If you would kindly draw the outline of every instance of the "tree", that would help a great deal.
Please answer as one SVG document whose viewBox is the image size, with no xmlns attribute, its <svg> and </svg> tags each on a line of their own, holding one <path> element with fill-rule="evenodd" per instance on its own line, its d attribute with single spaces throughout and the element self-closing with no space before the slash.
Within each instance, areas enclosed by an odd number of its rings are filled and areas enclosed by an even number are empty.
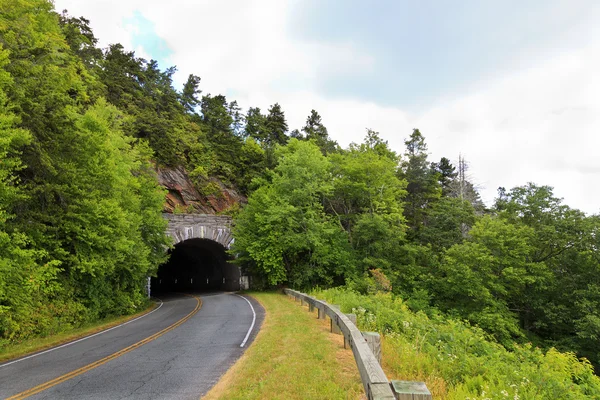
<svg viewBox="0 0 600 400">
<path fill-rule="evenodd" d="M 242 128 L 244 120 L 244 116 L 241 113 L 241 108 L 235 100 L 229 103 L 228 110 L 229 114 L 232 119 L 232 124 L 231 128 L 233 132 L 236 136 L 243 136 L 243 130 Z"/>
<path fill-rule="evenodd" d="M 105 54 L 100 75 L 107 90 L 107 100 L 111 103 L 127 113 L 132 118 L 127 118 L 123 125 L 123 129 L 127 135 L 146 140 L 155 153 L 155 159 L 159 164 L 169 166 L 179 165 L 185 161 L 185 155 L 194 141 L 189 135 L 189 130 L 187 125 L 185 104 L 191 108 L 192 103 L 187 104 L 172 86 L 172 77 L 176 70 L 173 66 L 162 72 L 155 60 L 148 61 L 135 57 L 135 52 L 126 52 L 121 44 L 110 45 Z M 189 98 L 185 101 L 194 101 Z"/>
<path fill-rule="evenodd" d="M 145 83 L 144 70 L 145 59 L 135 57 L 135 52 L 131 51 L 126 51 L 121 44 L 112 44 L 105 51 L 100 74 L 101 81 L 106 85 L 106 99 L 112 104 L 127 112 L 131 109 L 135 109 L 140 103 L 144 101 L 141 86 L 144 81 Z"/>
<path fill-rule="evenodd" d="M 196 108 L 201 102 L 198 97 L 201 93 L 201 90 L 198 88 L 200 83 L 201 78 L 193 74 L 190 74 L 183 88 L 182 92 L 180 96 L 180 101 L 186 111 L 187 112 L 192 114 L 196 112 Z"/>
<path fill-rule="evenodd" d="M 477 190 L 473 184 L 469 179 L 467 172 L 468 168 L 468 164 L 462 155 L 459 155 L 458 172 L 457 170 L 455 178 L 449 181 L 447 195 L 453 197 L 463 200 L 469 201 L 478 213 L 482 214 L 486 211 L 486 207 L 481 198 Z"/>
<path fill-rule="evenodd" d="M 427 146 L 424 138 L 418 129 L 414 129 L 409 139 L 405 141 L 406 148 L 405 159 L 402 164 L 402 169 L 399 174 L 401 178 L 406 179 L 408 183 L 405 211 L 405 216 L 411 229 L 410 235 L 413 239 L 418 237 L 426 222 L 426 216 L 433 202 L 440 198 L 441 194 L 441 190 L 436 172 L 431 169 L 427 161 Z"/>
<path fill-rule="evenodd" d="M 23 314 L 27 313 L 31 300 L 31 293 L 24 289 L 27 281 L 27 272 L 32 270 L 36 263 L 35 252 L 28 248 L 28 238 L 16 230 L 11 221 L 13 208 L 18 200 L 22 199 L 22 193 L 18 186 L 18 178 L 15 173 L 23 167 L 20 157 L 20 150 L 32 140 L 28 131 L 17 128 L 18 118 L 10 112 L 4 90 L 13 83 L 10 75 L 3 68 L 9 63 L 8 52 L 0 47 L 0 218 L 0 344 L 7 338 L 14 337 L 19 332 Z"/>
<path fill-rule="evenodd" d="M 242 145 L 242 139 L 234 134 L 233 129 L 234 120 L 229 111 L 229 105 L 224 95 L 213 96 L 209 95 L 205 95 L 202 99 L 201 109 L 202 113 L 202 125 L 209 141 L 210 146 L 215 153 L 219 162 L 214 171 L 220 178 L 230 183 L 234 183 L 239 175 L 238 173 L 239 163 Z"/>
<path fill-rule="evenodd" d="M 334 179 L 334 190 L 331 196 L 327 198 L 329 208 L 340 220 L 345 229 L 352 232 L 355 219 L 361 214 L 383 214 L 393 223 L 399 226 L 403 224 L 404 220 L 402 213 L 402 200 L 406 193 L 406 182 L 396 177 L 397 161 L 380 155 L 374 150 L 365 145 L 354 146 L 348 151 L 338 154 L 331 154 L 332 172 Z"/>
<path fill-rule="evenodd" d="M 238 188 L 245 194 L 249 193 L 252 187 L 254 180 L 263 176 L 266 167 L 265 166 L 266 159 L 265 150 L 252 138 L 250 137 L 245 139 L 241 149 L 240 161 L 241 165 L 240 170 L 243 171 L 238 178 Z"/>
<path fill-rule="evenodd" d="M 102 316 L 135 311 L 145 302 L 144 279 L 165 259 L 164 248 L 169 242 L 164 234 L 165 222 L 161 215 L 164 192 L 160 190 L 149 159 L 150 151 L 144 143 L 136 143 L 134 138 L 123 133 L 122 126 L 126 120 L 121 112 L 98 97 L 97 69 L 85 64 L 85 47 L 76 44 L 85 21 L 69 30 L 60 24 L 50 2 L 38 0 L 0 2 L 0 162 L 0 342 L 14 341 L 35 335 L 47 335 Z M 70 36 L 68 43 L 63 34 L 65 29 Z"/>
<path fill-rule="evenodd" d="M 276 144 L 283 145 L 287 143 L 288 139 L 286 135 L 288 128 L 284 113 L 279 104 L 276 103 L 269 108 L 265 123 L 265 127 L 267 135 L 265 139 L 267 146 L 273 146 Z"/>
<path fill-rule="evenodd" d="M 268 135 L 266 124 L 266 116 L 262 114 L 260 108 L 256 107 L 250 107 L 246 115 L 245 136 L 252 138 L 258 143 L 262 143 L 266 142 Z"/>
<path fill-rule="evenodd" d="M 336 217 L 346 232 L 354 253 L 356 269 L 353 275 L 347 278 L 361 278 L 368 270 L 381 268 L 386 274 L 401 273 L 396 261 L 400 247 L 405 237 L 406 226 L 402 211 L 402 201 L 406 193 L 406 182 L 397 177 L 398 160 L 387 156 L 391 150 L 380 147 L 374 148 L 369 144 L 351 145 L 349 150 L 329 155 L 332 170 L 333 190 L 326 198 L 326 211 Z"/>
<path fill-rule="evenodd" d="M 477 222 L 469 234 L 469 238 L 465 243 L 457 244 L 448 249 L 444 261 L 439 267 L 441 274 L 436 282 L 437 288 L 438 304 L 442 305 L 444 310 L 456 310 L 462 316 L 493 334 L 501 343 L 510 344 L 514 339 L 522 336 L 520 329 L 518 313 L 513 310 L 521 310 L 525 302 L 527 289 L 543 278 L 544 265 L 531 261 L 532 248 L 529 242 L 534 233 L 530 227 L 513 225 L 501 219 L 486 216 Z"/>
<path fill-rule="evenodd" d="M 65 9 L 59 16 L 59 21 L 65 40 L 68 44 L 73 54 L 77 55 L 78 57 L 88 69 L 96 71 L 102 58 L 102 50 L 97 48 L 98 40 L 95 36 L 90 26 L 90 21 L 83 17 L 77 18 L 69 16 Z"/>
<path fill-rule="evenodd" d="M 444 197 L 434 203 L 428 215 L 428 221 L 421 233 L 421 242 L 430 246 L 439 254 L 444 250 L 462 242 L 467 237 L 467 233 L 476 222 L 475 210 L 469 202 L 458 198 Z"/>
<path fill-rule="evenodd" d="M 549 186 L 538 186 L 532 183 L 517 187 L 508 192 L 502 190 L 495 204 L 496 209 L 502 217 L 512 222 L 520 222 L 534 229 L 535 233 L 533 244 L 536 250 L 532 256 L 534 261 L 548 261 L 563 253 L 571 248 L 575 248 L 585 240 L 582 229 L 582 224 L 585 219 L 585 214 L 578 210 L 572 209 L 562 203 L 562 199 L 556 198 L 553 194 L 553 188 Z"/>
<path fill-rule="evenodd" d="M 364 141 L 364 145 L 368 148 L 372 150 L 379 155 L 390 159 L 398 163 L 400 159 L 396 153 L 389 148 L 388 142 L 380 138 L 379 134 L 380 133 L 367 128 L 367 134 Z"/>
<path fill-rule="evenodd" d="M 295 129 L 290 132 L 290 136 L 291 138 L 295 138 L 301 140 L 305 139 L 305 138 L 302 134 L 298 129 Z"/>
<path fill-rule="evenodd" d="M 305 138 L 308 140 L 314 140 L 318 147 L 322 150 L 323 154 L 326 154 L 334 152 L 338 146 L 336 142 L 330 139 L 327 129 L 323 124 L 320 115 L 313 109 L 307 118 L 306 123 L 302 130 L 305 134 Z"/>
<path fill-rule="evenodd" d="M 451 192 L 451 185 L 454 180 L 458 175 L 455 168 L 451 163 L 449 159 L 443 156 L 438 163 L 432 163 L 431 167 L 433 171 L 438 174 L 438 180 L 441 186 L 442 190 L 442 196 L 448 196 Z"/>
<path fill-rule="evenodd" d="M 523 224 L 533 231 L 530 241 L 532 249 L 530 256 L 531 261 L 545 264 L 545 277 L 536 285 L 531 285 L 523 296 L 525 304 L 520 313 L 521 324 L 524 328 L 554 342 L 562 348 L 573 351 L 587 357 L 596 365 L 600 365 L 600 355 L 597 351 L 597 341 L 600 336 L 600 311 L 600 274 L 598 267 L 600 260 L 597 255 L 598 237 L 600 222 L 597 216 L 588 217 L 582 212 L 562 204 L 562 199 L 555 197 L 551 187 L 530 183 L 507 191 L 501 187 L 495 206 L 500 217 L 515 224 Z"/>
<path fill-rule="evenodd" d="M 330 164 L 314 144 L 291 139 L 287 146 L 279 148 L 276 155 L 279 162 L 274 169 L 271 182 L 263 180 L 258 188 L 250 195 L 247 206 L 243 208 L 236 220 L 234 231 L 236 239 L 232 249 L 243 256 L 239 259 L 253 272 L 254 276 L 263 278 L 268 285 L 274 285 L 285 282 L 298 287 L 308 287 L 320 284 L 330 285 L 335 282 L 341 283 L 349 268 L 350 252 L 344 232 L 337 223 L 324 213 L 321 199 L 332 190 L 328 172 Z"/>
</svg>

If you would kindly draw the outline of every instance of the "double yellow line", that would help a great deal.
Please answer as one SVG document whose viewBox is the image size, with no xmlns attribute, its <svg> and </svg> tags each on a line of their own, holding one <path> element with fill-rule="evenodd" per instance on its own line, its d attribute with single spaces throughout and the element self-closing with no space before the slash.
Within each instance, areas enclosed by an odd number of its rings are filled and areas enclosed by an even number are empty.
<svg viewBox="0 0 600 400">
<path fill-rule="evenodd" d="M 184 317 L 168 327 L 144 339 L 125 348 L 106 357 L 63 375 L 47 382 L 39 385 L 8 398 L 5 400 L 12 400 L 23 399 L 34 395 L 93 369 L 102 365 L 116 358 L 148 343 L 173 330 L 194 316 L 200 309 L 202 305 L 201 299 L 195 296 L 191 296 L 196 299 L 197 303 L 194 309 Z"/>
</svg>

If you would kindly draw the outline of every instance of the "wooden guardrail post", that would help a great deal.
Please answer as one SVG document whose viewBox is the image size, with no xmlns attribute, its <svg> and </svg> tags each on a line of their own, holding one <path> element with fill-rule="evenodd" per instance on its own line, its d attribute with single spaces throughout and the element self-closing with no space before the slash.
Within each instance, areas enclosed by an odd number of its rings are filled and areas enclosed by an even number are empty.
<svg viewBox="0 0 600 400">
<path fill-rule="evenodd" d="M 350 314 L 345 314 L 351 322 L 355 325 L 357 324 L 357 318 L 356 314 L 348 313 Z M 346 335 L 344 335 L 344 348 L 347 349 L 349 344 Z"/>
<path fill-rule="evenodd" d="M 317 307 L 318 309 L 318 319 L 326 319 L 326 315 L 325 308 L 323 304 L 321 304 Z"/>
<path fill-rule="evenodd" d="M 393 380 L 391 383 L 395 395 L 398 400 L 432 400 L 432 396 L 430 392 L 426 386 L 424 382 L 403 381 Z"/>
<path fill-rule="evenodd" d="M 331 332 L 335 334 L 341 334 L 341 331 L 337 321 L 334 321 L 335 318 L 330 318 L 330 322 Z M 331 308 L 338 310 L 340 310 L 340 305 L 330 305 Z"/>
<path fill-rule="evenodd" d="M 375 332 L 361 332 L 371 350 L 379 363 L 381 364 L 382 355 L 381 346 L 381 338 L 379 333 Z"/>
</svg>

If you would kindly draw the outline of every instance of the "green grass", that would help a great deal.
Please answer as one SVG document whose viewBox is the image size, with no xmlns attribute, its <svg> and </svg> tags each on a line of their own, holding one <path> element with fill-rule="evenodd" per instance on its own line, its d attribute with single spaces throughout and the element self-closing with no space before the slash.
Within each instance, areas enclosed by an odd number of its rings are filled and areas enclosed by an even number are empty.
<svg viewBox="0 0 600 400">
<path fill-rule="evenodd" d="M 427 315 L 421 312 L 412 312 L 402 298 L 388 294 L 363 295 L 342 288 L 314 291 L 313 295 L 334 304 L 340 304 L 343 312 L 353 312 L 357 314 L 358 327 L 362 330 L 382 332 L 383 367 L 389 379 L 424 381 L 435 399 L 455 400 L 510 399 L 526 400 L 551 399 L 600 399 L 600 378 L 595 375 L 589 362 L 578 359 L 574 353 L 562 353 L 554 349 L 545 351 L 530 345 L 514 345 L 510 351 L 493 340 L 480 329 L 439 314 Z"/>
<path fill-rule="evenodd" d="M 34 353 L 53 347 L 84 337 L 115 326 L 140 316 L 150 311 L 156 307 L 156 304 L 152 303 L 145 310 L 135 314 L 126 316 L 111 317 L 92 323 L 86 324 L 78 328 L 73 329 L 54 335 L 43 337 L 32 338 L 24 341 L 6 346 L 0 347 L 0 362 L 2 362 Z"/>
<path fill-rule="evenodd" d="M 363 390 L 359 375 L 351 351 L 343 349 L 343 339 L 341 335 L 334 335 L 329 332 L 329 321 L 318 320 L 315 313 L 309 313 L 307 308 L 279 293 L 250 293 L 266 309 L 266 315 L 261 330 L 252 345 L 232 368 L 204 398 L 209 399 L 357 399 L 363 397 Z"/>
</svg>

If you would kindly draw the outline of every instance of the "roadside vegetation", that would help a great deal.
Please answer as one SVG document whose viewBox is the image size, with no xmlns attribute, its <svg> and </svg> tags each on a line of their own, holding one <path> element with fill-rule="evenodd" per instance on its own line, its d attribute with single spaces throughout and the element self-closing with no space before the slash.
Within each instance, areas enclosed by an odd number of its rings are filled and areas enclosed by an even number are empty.
<svg viewBox="0 0 600 400">
<path fill-rule="evenodd" d="M 399 297 L 389 293 L 380 292 L 369 295 L 361 295 L 352 290 L 337 288 L 316 291 L 312 294 L 333 304 L 340 304 L 343 312 L 357 314 L 357 324 L 361 330 L 383 332 L 383 367 L 390 379 L 425 381 L 435 399 L 593 399 L 600 398 L 600 378 L 595 375 L 589 362 L 581 362 L 574 353 L 551 349 L 544 351 L 529 344 L 514 345 L 507 349 L 492 338 L 486 332 L 463 321 L 446 317 L 435 312 L 411 311 L 409 305 Z"/>
<path fill-rule="evenodd" d="M 130 315 L 108 317 L 104 319 L 86 324 L 82 326 L 53 335 L 42 337 L 35 337 L 15 343 L 0 349 L 0 363 L 25 356 L 80 339 L 127 322 L 144 315 L 157 307 L 156 303 L 148 303 L 147 308 L 141 312 Z"/>
<path fill-rule="evenodd" d="M 266 311 L 266 316 L 258 336 L 244 354 L 219 382 L 203 399 L 333 399 L 360 399 L 363 395 L 363 388 L 351 350 L 344 349 L 342 336 L 329 333 L 329 323 L 316 319 L 316 313 L 307 313 L 307 308 L 279 293 L 272 292 L 254 293 L 249 294 L 259 301 Z"/>
</svg>

